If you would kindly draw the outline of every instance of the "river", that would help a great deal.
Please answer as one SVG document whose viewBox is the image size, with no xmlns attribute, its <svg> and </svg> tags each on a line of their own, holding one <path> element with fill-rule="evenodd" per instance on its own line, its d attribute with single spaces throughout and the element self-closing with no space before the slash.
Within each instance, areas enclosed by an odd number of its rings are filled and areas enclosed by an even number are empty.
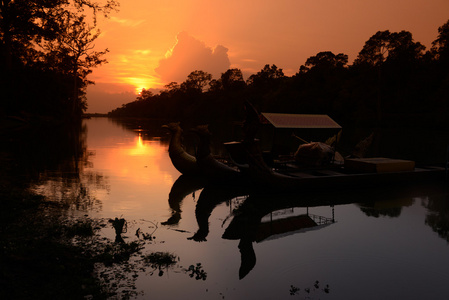
<svg viewBox="0 0 449 300">
<path fill-rule="evenodd" d="M 148 126 L 142 123 L 122 124 L 106 118 L 85 119 L 86 131 L 82 159 L 76 162 L 76 176 L 63 175 L 65 170 L 47 170 L 41 174 L 33 189 L 54 201 L 61 201 L 68 204 L 70 216 L 108 220 L 117 218 L 126 220 L 126 232 L 121 235 L 126 243 L 135 240 L 144 240 L 143 256 L 161 252 L 174 258 L 172 263 L 159 267 L 152 264 L 141 266 L 129 273 L 136 291 L 135 297 L 141 299 L 418 299 L 449 299 L 449 196 L 446 189 L 439 186 L 421 186 L 399 191 L 365 191 L 342 193 L 321 192 L 293 195 L 253 196 L 225 187 L 206 188 L 199 182 L 182 177 L 172 165 L 168 155 L 168 135 L 157 126 Z M 105 239 L 113 239 L 116 233 L 108 221 L 100 233 Z M 256 239 L 249 240 L 244 237 L 249 230 Z M 345 204 L 329 206 L 336 199 Z"/>
</svg>

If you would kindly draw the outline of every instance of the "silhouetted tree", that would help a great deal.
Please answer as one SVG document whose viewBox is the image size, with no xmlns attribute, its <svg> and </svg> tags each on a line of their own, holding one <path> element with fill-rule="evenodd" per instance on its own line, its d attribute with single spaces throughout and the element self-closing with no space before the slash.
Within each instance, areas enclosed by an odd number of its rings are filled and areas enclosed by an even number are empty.
<svg viewBox="0 0 449 300">
<path fill-rule="evenodd" d="M 426 55 L 429 60 L 428 62 L 428 69 L 426 73 L 425 82 L 428 89 L 426 90 L 430 109 L 437 113 L 437 116 L 433 116 L 435 120 L 442 125 L 446 123 L 447 117 L 449 113 L 449 101 L 447 96 L 449 93 L 449 20 L 438 29 L 438 36 L 436 40 L 432 42 L 432 46 Z"/>
<path fill-rule="evenodd" d="M 93 42 L 99 37 L 100 31 L 96 30 L 87 23 L 83 15 L 79 15 L 67 13 L 59 19 L 62 28 L 66 29 L 57 36 L 53 43 L 49 43 L 44 46 L 48 52 L 51 60 L 57 61 L 63 69 L 71 67 L 70 74 L 73 79 L 73 95 L 71 100 L 72 104 L 72 110 L 73 114 L 78 115 L 87 108 L 84 97 L 80 97 L 80 95 L 84 96 L 84 92 L 86 85 L 93 82 L 87 80 L 87 75 L 91 73 L 93 68 L 105 63 L 107 61 L 102 57 L 108 52 L 108 48 L 102 51 L 94 51 L 94 46 Z"/>
<path fill-rule="evenodd" d="M 102 57 L 107 51 L 93 51 L 93 41 L 98 37 L 100 32 L 96 29 L 98 13 L 102 13 L 106 16 L 119 4 L 114 0 L 107 0 L 104 6 L 90 0 L 57 0 L 53 1 L 37 0 L 5 0 L 0 2 L 0 53 L 2 57 L 0 64 L 0 72 L 2 76 L 3 89 L 7 100 L 1 109 L 8 114 L 15 114 L 21 111 L 28 111 L 32 113 L 48 114 L 50 109 L 46 102 L 52 102 L 51 108 L 59 101 L 60 109 L 54 111 L 60 113 L 64 112 L 78 117 L 86 107 L 84 96 L 86 85 L 92 83 L 85 78 L 90 73 L 92 68 L 106 62 Z M 25 84 L 29 84 L 27 92 L 14 93 Z M 90 10 L 92 18 L 88 22 L 84 10 Z M 52 88 L 62 91 L 54 93 L 49 92 Z M 51 77 L 52 84 L 45 82 Z"/>
<path fill-rule="evenodd" d="M 275 101 L 276 95 L 275 97 L 276 92 L 285 78 L 286 78 L 282 70 L 275 65 L 270 66 L 267 63 L 262 70 L 257 73 L 250 76 L 246 81 L 248 89 L 248 99 L 260 110 L 263 106 L 268 105 Z"/>
<path fill-rule="evenodd" d="M 268 86 L 272 85 L 272 84 L 277 82 L 280 79 L 284 78 L 285 76 L 282 69 L 278 69 L 276 65 L 272 65 L 271 68 L 269 64 L 265 65 L 263 69 L 256 74 L 251 75 L 248 79 L 247 82 L 248 85 L 252 85 L 257 87 Z"/>
<path fill-rule="evenodd" d="M 377 74 L 377 119 L 380 124 L 382 117 L 382 113 L 384 100 L 382 100 L 384 91 L 381 88 L 388 85 L 382 81 L 388 81 L 383 78 L 383 74 L 396 74 L 388 79 L 394 80 L 388 84 L 389 88 L 398 88 L 398 82 L 393 82 L 399 79 L 402 80 L 401 84 L 410 78 L 406 77 L 400 75 L 409 75 L 410 69 L 423 55 L 425 48 L 422 44 L 413 41 L 412 34 L 406 31 L 396 32 L 391 33 L 389 30 L 384 31 L 379 31 L 367 41 L 354 62 L 354 66 L 362 66 L 375 67 Z M 388 70 L 388 72 L 383 71 L 385 63 Z M 401 71 L 401 74 L 396 73 Z M 392 95 L 391 91 L 389 94 Z"/>
<path fill-rule="evenodd" d="M 241 70 L 239 69 L 233 68 L 235 69 L 230 69 L 221 75 L 221 80 L 223 88 L 223 89 L 228 91 L 241 89 L 245 87 L 245 83 Z"/>
<path fill-rule="evenodd" d="M 150 91 L 145 89 L 142 89 L 142 90 L 137 97 L 136 101 L 144 101 L 152 97 L 153 97 L 153 92 Z"/>
<path fill-rule="evenodd" d="M 432 46 L 431 51 L 434 55 L 434 59 L 438 60 L 443 61 L 448 64 L 449 60 L 449 19 L 445 24 L 438 28 L 438 32 L 439 34 L 436 40 L 432 42 Z"/>
<path fill-rule="evenodd" d="M 165 88 L 165 89 L 161 91 L 161 95 L 168 96 L 172 96 L 176 94 L 176 93 L 180 91 L 180 85 L 176 82 L 171 82 L 163 87 Z"/>
<path fill-rule="evenodd" d="M 365 127 L 372 133 L 373 127 L 414 126 L 448 126 L 447 115 L 449 108 L 447 97 L 449 90 L 449 66 L 445 65 L 442 57 L 447 57 L 449 24 L 445 24 L 438 29 L 439 35 L 431 50 L 424 56 L 424 46 L 414 41 L 410 32 L 404 31 L 398 32 L 380 31 L 369 38 L 353 64 L 348 66 L 348 56 L 342 53 L 336 54 L 329 51 L 320 52 L 308 58 L 297 74 L 291 77 L 285 76 L 282 70 L 275 65 L 266 65 L 258 72 L 250 76 L 245 84 L 241 71 L 237 69 L 230 69 L 223 73 L 220 78 L 212 80 L 208 73 L 200 71 L 193 71 L 184 83 L 170 83 L 160 94 L 147 97 L 150 101 L 140 101 L 116 110 L 110 115 L 138 115 L 166 117 L 174 121 L 206 122 L 243 120 L 244 116 L 242 108 L 245 100 L 249 100 L 258 110 L 285 113 L 323 113 L 328 114 L 345 127 Z"/>
<path fill-rule="evenodd" d="M 240 69 L 229 69 L 224 73 L 222 73 L 221 77 L 217 80 L 211 80 L 210 85 L 210 91 L 216 92 L 221 91 L 228 91 L 226 92 L 238 91 L 244 88 L 246 84 L 243 78 L 243 75 Z"/>
<path fill-rule="evenodd" d="M 323 69 L 328 70 L 338 68 L 342 68 L 346 66 L 348 62 L 348 55 L 341 53 L 336 55 L 329 51 L 320 52 L 315 56 L 308 58 L 305 64 L 305 66 L 301 66 L 300 72 L 304 72 L 309 70 L 312 68 Z"/>
<path fill-rule="evenodd" d="M 181 89 L 188 92 L 192 92 L 202 93 L 212 79 L 212 75 L 203 71 L 199 70 L 198 70 L 191 72 L 188 76 L 186 81 L 181 84 Z"/>
<path fill-rule="evenodd" d="M 396 59 L 400 58 L 409 60 L 418 59 L 423 55 L 425 48 L 421 43 L 413 41 L 412 34 L 406 31 L 396 32 L 391 33 L 388 29 L 385 31 L 379 31 L 366 42 L 363 48 L 359 53 L 354 63 L 355 64 L 367 64 L 373 66 L 380 66 L 388 59 Z"/>
</svg>

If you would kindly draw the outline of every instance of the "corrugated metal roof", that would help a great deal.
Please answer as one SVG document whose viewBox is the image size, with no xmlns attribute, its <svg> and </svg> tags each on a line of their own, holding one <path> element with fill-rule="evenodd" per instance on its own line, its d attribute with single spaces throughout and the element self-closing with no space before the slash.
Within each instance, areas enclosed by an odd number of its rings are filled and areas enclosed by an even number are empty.
<svg viewBox="0 0 449 300">
<path fill-rule="evenodd" d="M 301 114 L 293 114 L 271 113 L 262 113 L 263 117 L 276 128 L 312 128 L 341 129 L 341 126 L 332 119 L 327 115 Z"/>
</svg>

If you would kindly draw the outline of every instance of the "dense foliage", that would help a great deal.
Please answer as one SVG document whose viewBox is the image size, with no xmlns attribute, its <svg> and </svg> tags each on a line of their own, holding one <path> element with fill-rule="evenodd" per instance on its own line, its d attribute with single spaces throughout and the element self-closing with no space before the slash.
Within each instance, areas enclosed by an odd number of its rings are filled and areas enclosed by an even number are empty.
<svg viewBox="0 0 449 300">
<path fill-rule="evenodd" d="M 32 115 L 54 119 L 70 119 L 80 117 L 82 112 L 86 109 L 85 88 L 91 82 L 86 78 L 92 68 L 105 62 L 103 57 L 107 50 L 95 51 L 93 43 L 100 33 L 97 27 L 97 14 L 101 13 L 106 16 L 119 5 L 113 0 L 108 0 L 102 5 L 90 0 L 0 0 L 0 91 L 2 100 L 0 104 L 0 116 L 19 116 L 28 120 Z"/>
<path fill-rule="evenodd" d="M 410 32 L 404 31 L 399 32 L 379 31 L 367 41 L 352 65 L 348 65 L 348 56 L 327 51 L 310 57 L 294 76 L 285 76 L 282 70 L 273 65 L 267 65 L 259 72 L 250 76 L 245 82 L 240 69 L 229 69 L 218 79 L 212 79 L 210 74 L 197 70 L 191 73 L 184 83 L 171 82 L 158 95 L 144 89 L 136 100 L 112 111 L 109 115 L 115 117 L 139 117 L 166 118 L 178 121 L 205 123 L 216 121 L 228 121 L 243 119 L 243 102 L 248 99 L 260 111 L 287 113 L 311 113 L 328 114 L 344 126 L 417 126 L 448 127 L 449 99 L 449 21 L 438 29 L 439 35 L 427 52 L 421 43 L 414 41 Z"/>
</svg>

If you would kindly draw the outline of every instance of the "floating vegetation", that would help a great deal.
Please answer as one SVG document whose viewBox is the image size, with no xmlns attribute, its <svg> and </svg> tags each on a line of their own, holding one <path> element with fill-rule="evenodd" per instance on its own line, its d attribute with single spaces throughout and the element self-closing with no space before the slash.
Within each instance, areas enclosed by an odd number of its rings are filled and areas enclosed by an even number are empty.
<svg viewBox="0 0 449 300">
<path fill-rule="evenodd" d="M 67 217 L 62 206 L 31 194 L 26 196 L 9 196 L 17 206 L 21 208 L 21 212 L 13 215 L 4 211 L 16 212 L 11 207 L 2 211 L 2 223 L 6 229 L 2 233 L 4 238 L 0 241 L 4 254 L 1 261 L 8 287 L 3 294 L 9 299 L 24 298 L 29 291 L 43 295 L 47 298 L 54 298 L 56 294 L 62 296 L 56 298 L 103 299 L 131 299 L 143 295 L 142 291 L 137 290 L 136 283 L 138 277 L 145 275 L 147 269 L 161 276 L 170 269 L 174 269 L 178 273 L 205 280 L 206 274 L 200 263 L 187 269 L 179 265 L 180 258 L 174 254 L 166 252 L 156 252 L 142 254 L 145 245 L 156 243 L 155 233 L 158 229 L 158 224 L 148 221 L 152 225 L 138 228 L 133 239 L 129 242 L 124 235 L 130 228 L 130 222 L 121 217 L 96 219 L 85 216 Z M 101 230 L 106 227 L 113 227 L 116 238 L 105 237 Z M 20 274 L 30 274 L 21 281 L 16 280 Z M 31 281 L 25 280 L 32 275 L 34 279 Z"/>
<path fill-rule="evenodd" d="M 300 290 L 301 289 L 295 286 L 291 285 L 290 288 L 290 295 L 292 296 L 297 294 Z"/>
<path fill-rule="evenodd" d="M 147 233 L 138 228 L 135 234 L 137 239 L 131 242 L 125 242 L 121 237 L 120 232 L 127 230 L 127 224 L 126 220 L 119 218 L 107 220 L 112 225 L 116 231 L 116 237 L 115 241 L 97 236 L 96 243 L 91 243 L 91 248 L 95 249 L 91 254 L 93 258 L 97 263 L 97 276 L 101 281 L 107 295 L 114 298 L 129 299 L 137 296 L 143 292 L 136 290 L 136 280 L 143 273 L 151 276 L 155 274 L 162 276 L 167 273 L 170 269 L 177 269 L 197 280 L 206 280 L 207 275 L 200 262 L 195 265 L 191 265 L 186 269 L 179 265 L 180 258 L 173 253 L 160 251 L 143 254 L 141 252 L 148 243 L 153 244 L 155 238 L 154 234 L 158 228 L 157 224 L 151 222 L 153 230 Z"/>
<path fill-rule="evenodd" d="M 96 260 L 102 263 L 106 266 L 109 266 L 115 263 L 115 264 L 122 263 L 128 261 L 133 254 L 138 253 L 143 247 L 143 243 L 136 241 L 125 243 L 127 242 L 119 243 L 114 243 L 108 242 L 103 245 L 103 250 L 96 256 Z"/>
<path fill-rule="evenodd" d="M 125 219 L 121 218 L 120 219 L 116 217 L 114 220 L 110 219 L 109 221 L 115 229 L 116 235 L 120 235 L 127 232 L 127 223 Z"/>
<path fill-rule="evenodd" d="M 158 228 L 157 223 L 156 224 L 150 221 L 146 221 L 149 222 L 154 225 L 153 226 L 148 228 L 154 228 L 154 229 L 151 233 L 147 233 L 143 232 L 140 228 L 137 229 L 135 234 L 137 237 L 137 238 L 149 241 L 152 241 L 157 238 L 154 235 L 154 234 Z"/>
<path fill-rule="evenodd" d="M 180 267 L 177 265 L 180 260 L 178 256 L 168 252 L 154 252 L 147 255 L 142 256 L 143 267 L 149 267 L 154 269 L 149 273 L 151 277 L 155 271 L 158 271 L 158 276 L 164 276 L 164 270 L 167 271 L 171 268 L 177 267 L 182 269 L 184 273 L 188 274 L 188 276 L 197 280 L 207 280 L 207 273 L 203 269 L 203 268 L 200 262 L 195 265 L 190 265 L 188 269 Z"/>
<path fill-rule="evenodd" d="M 144 263 L 145 263 L 153 265 L 167 267 L 176 264 L 178 258 L 176 255 L 166 252 L 155 252 L 148 255 L 144 256 Z"/>
<path fill-rule="evenodd" d="M 328 294 L 330 293 L 330 289 L 328 284 L 326 284 L 323 288 L 320 283 L 317 279 L 314 283 L 312 289 L 310 286 L 306 287 L 302 290 L 298 287 L 293 285 L 290 286 L 290 291 L 289 291 L 291 296 L 295 296 L 297 295 L 301 296 L 301 291 L 304 291 L 305 295 L 304 294 L 304 299 L 314 299 L 309 295 L 312 293 L 318 293 L 325 292 L 323 293 Z"/>
<path fill-rule="evenodd" d="M 105 293 L 111 297 L 117 297 L 123 299 L 127 299 L 135 297 L 143 292 L 136 290 L 136 280 L 143 273 L 151 276 L 155 274 L 162 276 L 171 269 L 176 268 L 180 269 L 191 277 L 206 280 L 207 274 L 202 268 L 201 264 L 191 265 L 187 270 L 178 265 L 180 259 L 177 255 L 167 252 L 152 252 L 148 254 L 142 254 L 141 251 L 147 243 L 153 244 L 156 237 L 154 235 L 158 228 L 157 224 L 150 221 L 152 230 L 151 232 L 144 232 L 139 226 L 134 235 L 138 238 L 132 242 L 125 242 L 121 236 L 121 232 L 127 231 L 127 221 L 121 218 L 117 218 L 106 221 L 112 224 L 115 230 L 116 236 L 115 242 L 105 238 L 95 245 L 97 256 L 96 254 L 95 259 L 98 263 L 97 268 L 97 274 L 106 290 Z M 137 257 L 135 254 L 141 254 Z"/>
<path fill-rule="evenodd" d="M 189 274 L 189 277 L 193 278 L 195 275 L 195 279 L 198 280 L 206 280 L 207 278 L 207 274 L 202 268 L 202 267 L 201 263 L 197 263 L 196 266 L 192 265 L 189 266 L 189 268 L 184 270 L 185 272 Z"/>
<path fill-rule="evenodd" d="M 164 268 L 168 270 L 168 268 L 174 266 L 179 261 L 179 257 L 173 254 L 166 252 L 154 252 L 147 255 L 144 255 L 142 260 L 145 267 L 150 267 L 154 270 L 149 275 L 153 275 L 154 271 L 159 270 L 158 275 L 161 276 L 164 274 Z"/>
</svg>

